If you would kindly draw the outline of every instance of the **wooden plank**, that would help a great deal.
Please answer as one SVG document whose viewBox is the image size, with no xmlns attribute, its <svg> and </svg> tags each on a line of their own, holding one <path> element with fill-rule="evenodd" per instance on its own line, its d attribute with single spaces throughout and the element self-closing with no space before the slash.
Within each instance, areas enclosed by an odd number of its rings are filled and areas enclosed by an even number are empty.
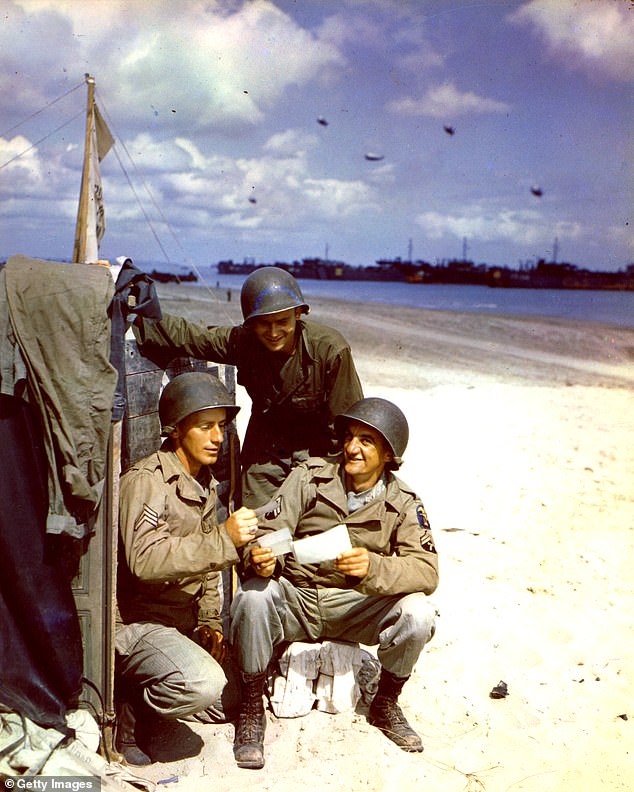
<svg viewBox="0 0 634 792">
<path fill-rule="evenodd" d="M 118 512 L 121 422 L 117 422 L 111 426 L 107 452 L 103 496 L 94 521 L 94 532 L 83 540 L 69 540 L 69 552 L 77 556 L 77 572 L 71 585 L 81 627 L 83 650 L 83 675 L 99 690 L 99 695 L 87 684 L 82 693 L 82 704 L 99 714 L 106 726 L 114 717 L 114 639 L 116 604 L 116 572 L 118 537 Z"/>
</svg>

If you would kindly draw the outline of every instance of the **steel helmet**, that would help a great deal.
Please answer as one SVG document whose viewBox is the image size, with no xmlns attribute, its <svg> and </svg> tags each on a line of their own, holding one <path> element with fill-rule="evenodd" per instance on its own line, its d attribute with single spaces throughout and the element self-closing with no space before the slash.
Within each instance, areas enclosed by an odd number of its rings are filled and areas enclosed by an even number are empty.
<svg viewBox="0 0 634 792">
<path fill-rule="evenodd" d="M 275 313 L 293 308 L 301 308 L 303 313 L 308 313 L 309 307 L 304 300 L 301 290 L 295 278 L 288 272 L 281 268 L 273 266 L 265 266 L 257 269 L 248 276 L 242 285 L 241 294 L 241 305 L 244 323 L 255 317 Z"/>
<path fill-rule="evenodd" d="M 344 413 L 337 415 L 335 419 L 335 428 L 339 434 L 343 435 L 349 420 L 359 421 L 373 428 L 381 434 L 392 451 L 394 458 L 394 464 L 389 466 L 398 468 L 402 462 L 402 457 L 406 449 L 409 437 L 409 427 L 404 414 L 396 405 L 385 399 L 373 397 L 361 399 L 354 404 Z"/>
<path fill-rule="evenodd" d="M 227 389 L 214 374 L 198 371 L 192 371 L 180 374 L 170 380 L 163 390 L 159 402 L 159 415 L 161 426 L 161 433 L 166 436 L 176 427 L 178 423 L 191 414 L 205 409 L 216 408 L 225 408 L 228 420 L 232 420 L 238 412 L 240 408 L 235 405 Z"/>
</svg>

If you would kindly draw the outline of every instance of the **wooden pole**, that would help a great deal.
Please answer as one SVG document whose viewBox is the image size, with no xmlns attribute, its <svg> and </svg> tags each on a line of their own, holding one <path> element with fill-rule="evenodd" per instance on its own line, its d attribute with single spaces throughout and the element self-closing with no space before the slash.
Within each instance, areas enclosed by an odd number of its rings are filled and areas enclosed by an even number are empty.
<svg viewBox="0 0 634 792">
<path fill-rule="evenodd" d="M 86 72 L 85 77 L 88 89 L 85 139 L 84 158 L 80 194 L 75 234 L 73 257 L 72 262 L 84 262 L 86 253 L 86 228 L 88 204 L 89 176 L 91 137 L 94 109 L 94 98 L 95 80 Z"/>
</svg>

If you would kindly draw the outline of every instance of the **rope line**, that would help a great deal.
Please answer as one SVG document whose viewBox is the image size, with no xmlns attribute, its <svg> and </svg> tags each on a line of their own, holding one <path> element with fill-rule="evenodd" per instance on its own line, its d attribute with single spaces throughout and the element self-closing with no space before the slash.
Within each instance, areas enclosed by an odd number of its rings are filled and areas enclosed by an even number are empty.
<svg viewBox="0 0 634 792">
<path fill-rule="evenodd" d="M 50 102 L 24 119 L 8 129 L 0 132 L 0 136 L 4 137 L 25 123 L 34 118 L 64 98 L 80 88 L 84 85 L 84 83 L 80 83 L 70 89 L 65 93 Z"/>
<path fill-rule="evenodd" d="M 212 299 L 229 321 L 230 317 L 223 304 L 207 282 L 199 267 L 188 258 L 180 241 L 168 219 L 155 199 L 147 183 L 137 166 L 133 157 L 118 132 L 106 107 L 100 97 L 100 107 L 111 131 L 121 146 L 132 166 L 136 175 L 143 186 L 154 208 L 170 233 L 182 256 L 182 261 L 193 269 L 202 285 Z M 133 193 L 141 211 L 153 235 L 167 262 L 172 263 L 171 259 L 160 241 L 149 216 L 145 210 L 128 172 L 123 163 L 115 145 L 114 149 L 116 157 L 127 181 Z M 182 282 L 176 273 L 178 283 Z"/>
<path fill-rule="evenodd" d="M 212 289 L 198 266 L 188 258 L 180 240 L 152 193 L 147 182 L 143 177 L 122 138 L 118 133 L 110 115 L 99 95 L 99 104 L 115 140 L 113 151 L 125 178 L 131 190 L 148 227 L 152 234 L 166 262 L 172 264 L 172 260 L 160 239 L 153 222 L 140 199 L 139 194 L 122 160 L 118 150 L 119 146 L 125 153 L 138 179 L 143 186 L 151 203 L 173 239 L 181 254 L 182 262 L 191 267 L 196 274 L 201 285 L 206 291 L 224 316 L 230 321 L 230 315 L 216 293 Z M 86 112 L 84 108 L 60 125 L 5 162 L 0 164 L 0 171 L 22 157 L 65 127 L 69 125 Z M 8 134 L 29 120 L 37 116 L 83 86 L 85 83 L 80 83 L 1 134 L 3 136 Z M 176 272 L 177 283 L 182 283 Z M 95 99 L 98 94 L 95 90 Z"/>
<path fill-rule="evenodd" d="M 50 132 L 46 135 L 38 140 L 21 152 L 17 154 L 7 161 L 1 164 L 0 165 L 0 170 L 1 170 L 33 149 L 38 145 L 71 123 L 86 112 L 83 109 L 55 129 Z"/>
</svg>

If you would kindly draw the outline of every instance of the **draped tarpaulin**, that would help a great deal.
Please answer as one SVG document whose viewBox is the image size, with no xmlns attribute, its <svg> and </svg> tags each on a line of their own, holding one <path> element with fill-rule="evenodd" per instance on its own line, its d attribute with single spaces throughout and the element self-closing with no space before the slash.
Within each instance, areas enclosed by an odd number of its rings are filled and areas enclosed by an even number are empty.
<svg viewBox="0 0 634 792">
<path fill-rule="evenodd" d="M 63 570 L 54 543 L 60 539 L 46 534 L 48 504 L 46 463 L 38 417 L 30 406 L 17 397 L 0 395 L 0 543 L 0 706 L 17 711 L 39 724 L 66 730 L 64 717 L 68 707 L 74 705 L 81 688 L 82 670 L 82 646 L 79 622 L 68 576 Z"/>
</svg>

